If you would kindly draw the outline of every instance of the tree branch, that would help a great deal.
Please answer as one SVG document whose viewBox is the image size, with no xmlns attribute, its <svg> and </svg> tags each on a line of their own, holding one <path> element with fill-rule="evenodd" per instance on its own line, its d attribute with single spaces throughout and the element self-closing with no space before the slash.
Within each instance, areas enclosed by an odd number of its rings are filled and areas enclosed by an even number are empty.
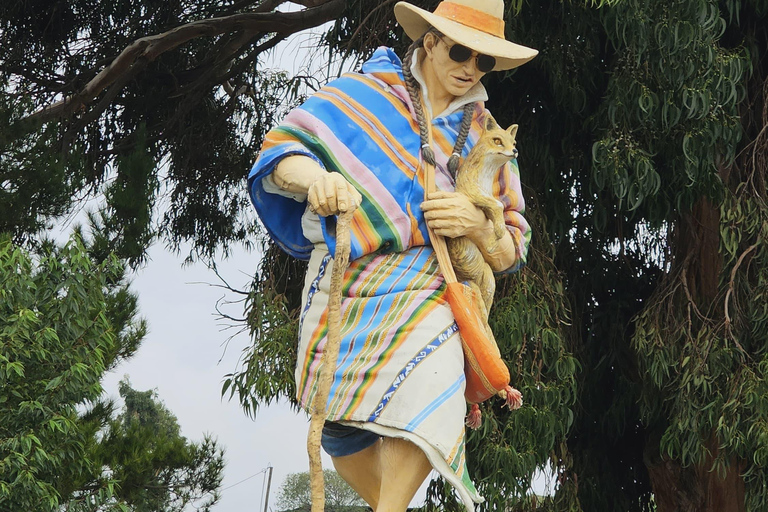
<svg viewBox="0 0 768 512">
<path fill-rule="evenodd" d="M 253 35 L 263 32 L 269 32 L 281 34 L 298 32 L 324 23 L 333 19 L 340 14 L 344 4 L 343 0 L 308 0 L 306 4 L 312 4 L 311 8 L 296 12 L 243 13 L 224 17 L 195 21 L 175 28 L 160 34 L 140 38 L 125 48 L 113 62 L 94 77 L 80 92 L 39 110 L 28 117 L 29 120 L 46 121 L 58 116 L 70 113 L 88 104 L 105 89 L 114 83 L 123 75 L 135 73 L 138 68 L 133 68 L 138 60 L 146 64 L 155 60 L 162 54 L 198 37 L 211 37 L 238 31 Z M 264 3 L 270 5 L 282 3 L 268 1 Z M 129 81 L 123 80 L 123 84 Z"/>
<path fill-rule="evenodd" d="M 731 296 L 734 290 L 734 285 L 737 272 L 746 257 L 754 250 L 758 247 L 758 244 L 753 244 L 742 253 L 737 261 L 730 274 L 729 284 L 725 299 L 724 309 L 725 315 L 725 325 L 729 332 L 731 327 L 732 321 L 729 312 L 729 305 Z M 742 347 L 738 343 L 733 336 L 732 336 L 738 347 L 743 351 Z"/>
</svg>

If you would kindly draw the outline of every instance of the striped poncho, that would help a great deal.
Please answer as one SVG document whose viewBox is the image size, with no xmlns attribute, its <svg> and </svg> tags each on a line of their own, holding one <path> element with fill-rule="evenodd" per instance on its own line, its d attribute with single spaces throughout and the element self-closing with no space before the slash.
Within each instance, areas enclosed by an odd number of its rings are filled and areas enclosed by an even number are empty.
<svg viewBox="0 0 768 512">
<path fill-rule="evenodd" d="M 469 510 L 481 500 L 466 471 L 463 421 L 465 416 L 463 358 L 458 330 L 444 295 L 445 286 L 434 257 L 420 204 L 424 201 L 423 172 L 419 133 L 413 106 L 403 80 L 401 62 L 391 49 L 381 48 L 363 65 L 362 73 L 349 73 L 323 87 L 267 135 L 261 153 L 248 178 L 251 198 L 267 231 L 281 248 L 297 258 L 310 259 L 303 297 L 296 379 L 298 400 L 308 410 L 315 390 L 317 370 L 325 341 L 328 290 L 335 242 L 332 219 L 318 217 L 307 209 L 306 198 L 278 192 L 269 176 L 283 157 L 298 154 L 309 156 L 330 172 L 340 172 L 364 197 L 352 220 L 350 268 L 346 271 L 342 307 L 342 346 L 330 396 L 328 419 L 411 441 L 423 449 L 433 466 L 447 481 L 451 482 Z M 493 192 L 504 206 L 505 219 L 519 256 L 512 272 L 525 262 L 531 230 L 522 215 L 523 205 L 516 160 L 500 168 Z M 463 116 L 461 105 L 432 119 L 433 145 L 437 161 L 436 182 L 441 190 L 453 190 L 453 181 L 446 169 Z M 486 115 L 482 102 L 477 102 L 470 134 L 462 156 L 466 156 L 479 135 Z"/>
</svg>

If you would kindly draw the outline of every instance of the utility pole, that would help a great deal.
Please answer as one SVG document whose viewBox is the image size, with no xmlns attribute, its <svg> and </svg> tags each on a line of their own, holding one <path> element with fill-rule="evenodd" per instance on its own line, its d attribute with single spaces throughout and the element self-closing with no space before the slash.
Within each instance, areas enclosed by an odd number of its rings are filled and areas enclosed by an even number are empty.
<svg viewBox="0 0 768 512">
<path fill-rule="evenodd" d="M 270 464 L 267 468 L 269 470 L 266 491 L 266 496 L 264 506 L 264 512 L 268 512 L 269 493 L 270 491 L 272 475 L 273 468 Z"/>
</svg>

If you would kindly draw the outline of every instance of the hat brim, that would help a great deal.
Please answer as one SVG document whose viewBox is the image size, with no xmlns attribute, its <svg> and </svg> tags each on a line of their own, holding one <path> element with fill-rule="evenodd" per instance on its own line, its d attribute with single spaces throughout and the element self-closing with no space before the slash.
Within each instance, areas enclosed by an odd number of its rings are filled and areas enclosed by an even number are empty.
<svg viewBox="0 0 768 512">
<path fill-rule="evenodd" d="M 411 40 L 416 40 L 433 27 L 457 43 L 464 45 L 479 53 L 494 56 L 497 61 L 494 71 L 507 70 L 517 67 L 531 60 L 538 54 L 537 50 L 521 45 L 461 24 L 434 14 L 406 2 L 398 2 L 394 9 L 395 17 Z"/>
</svg>

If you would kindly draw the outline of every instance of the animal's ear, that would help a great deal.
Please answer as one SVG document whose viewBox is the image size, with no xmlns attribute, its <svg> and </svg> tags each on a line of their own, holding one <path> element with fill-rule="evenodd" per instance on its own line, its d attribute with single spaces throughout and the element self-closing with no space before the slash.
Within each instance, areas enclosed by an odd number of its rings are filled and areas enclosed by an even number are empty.
<svg viewBox="0 0 768 512">
<path fill-rule="evenodd" d="M 517 134 L 518 130 L 518 124 L 513 124 L 506 130 L 510 135 L 511 137 L 515 138 Z"/>
<path fill-rule="evenodd" d="M 485 130 L 488 131 L 498 128 L 498 125 L 495 119 L 489 114 L 488 114 L 485 121 Z"/>
</svg>

